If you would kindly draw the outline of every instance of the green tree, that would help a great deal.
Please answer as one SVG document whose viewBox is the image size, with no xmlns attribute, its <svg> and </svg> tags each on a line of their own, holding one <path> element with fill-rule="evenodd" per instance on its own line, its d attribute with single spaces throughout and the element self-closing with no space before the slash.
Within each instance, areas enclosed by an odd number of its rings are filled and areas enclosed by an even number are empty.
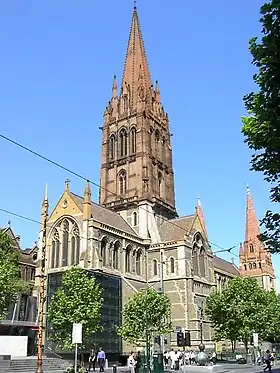
<svg viewBox="0 0 280 373">
<path fill-rule="evenodd" d="M 280 342 L 280 296 L 273 290 L 269 292 L 266 292 L 266 300 L 265 304 L 261 307 L 259 311 L 260 315 L 260 319 L 262 320 L 262 328 L 260 328 L 259 333 L 260 339 L 271 342 Z"/>
<path fill-rule="evenodd" d="M 18 255 L 13 246 L 11 238 L 4 232 L 0 230 L 0 320 L 4 319 L 7 315 L 9 307 L 11 303 L 16 301 L 17 294 L 21 291 L 23 285 L 20 279 L 19 263 L 18 259 Z"/>
<path fill-rule="evenodd" d="M 217 291 L 212 293 L 207 299 L 207 305 L 206 312 L 214 327 L 218 337 L 222 337 L 231 340 L 233 349 L 236 341 L 242 341 L 246 349 L 254 331 L 255 332 L 263 332 L 264 324 L 265 320 L 264 315 L 268 300 L 267 293 L 259 285 L 256 280 L 249 278 L 244 278 L 238 277 L 231 280 L 227 286 L 220 292 Z"/>
<path fill-rule="evenodd" d="M 48 319 L 51 324 L 51 331 L 50 339 L 55 342 L 64 350 L 72 350 L 72 327 L 73 323 L 79 323 L 83 324 L 83 345 L 86 346 L 91 340 L 94 333 L 103 329 L 100 324 L 101 309 L 103 301 L 102 294 L 102 290 L 100 286 L 92 276 L 84 270 L 78 267 L 72 267 L 63 273 L 62 278 L 62 285 L 58 290 L 55 295 L 52 296 L 48 310 Z"/>
<path fill-rule="evenodd" d="M 123 314 L 123 325 L 117 329 L 119 335 L 129 342 L 137 345 L 141 340 L 146 340 L 149 347 L 152 337 L 168 333 L 172 330 L 170 318 L 171 310 L 171 306 L 169 298 L 164 293 L 160 293 L 150 287 L 137 293 L 127 301 L 124 307 Z"/>
<path fill-rule="evenodd" d="M 271 184 L 270 197 L 271 201 L 278 204 L 280 200 L 280 95 L 279 97 L 280 86 L 280 0 L 270 0 L 261 7 L 261 16 L 260 21 L 262 25 L 262 37 L 260 41 L 256 36 L 249 41 L 249 49 L 253 58 L 253 64 L 257 69 L 257 73 L 254 74 L 253 79 L 259 88 L 257 92 L 252 92 L 244 97 L 245 106 L 249 114 L 247 117 L 242 117 L 243 125 L 242 131 L 245 136 L 245 141 L 252 150 L 256 151 L 251 160 L 251 170 L 263 172 L 265 180 Z M 280 214 L 269 210 L 261 222 L 267 228 L 260 238 L 264 241 L 272 252 L 280 252 Z"/>
</svg>

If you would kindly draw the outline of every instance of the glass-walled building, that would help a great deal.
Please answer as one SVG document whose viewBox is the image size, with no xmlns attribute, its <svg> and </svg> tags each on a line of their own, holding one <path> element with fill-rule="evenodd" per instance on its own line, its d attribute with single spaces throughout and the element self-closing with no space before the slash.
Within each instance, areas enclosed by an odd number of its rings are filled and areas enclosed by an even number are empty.
<svg viewBox="0 0 280 373">
<path fill-rule="evenodd" d="M 109 275 L 100 271 L 88 270 L 88 273 L 96 278 L 103 290 L 102 296 L 104 300 L 101 312 L 101 324 L 103 328 L 102 332 L 95 333 L 92 337 L 92 346 L 90 347 L 97 349 L 102 346 L 104 350 L 109 356 L 117 358 L 122 352 L 122 339 L 117 335 L 116 326 L 120 326 L 122 318 L 121 314 L 122 310 L 122 282 L 120 276 Z M 54 295 L 61 286 L 62 282 L 62 276 L 63 272 L 59 272 L 55 273 L 48 274 L 47 297 L 47 310 L 52 296 Z M 58 354 L 63 355 L 68 352 L 63 351 L 54 344 L 49 338 L 51 331 L 51 327 L 47 319 L 46 329 L 45 351 L 53 351 Z"/>
</svg>

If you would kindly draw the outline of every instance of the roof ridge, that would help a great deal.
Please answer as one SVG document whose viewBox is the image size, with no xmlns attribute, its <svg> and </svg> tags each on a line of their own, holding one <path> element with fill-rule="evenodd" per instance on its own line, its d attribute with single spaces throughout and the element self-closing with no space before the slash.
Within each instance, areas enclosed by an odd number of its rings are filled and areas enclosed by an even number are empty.
<svg viewBox="0 0 280 373">
<path fill-rule="evenodd" d="M 168 220 L 166 221 L 168 222 L 172 221 L 176 221 L 181 220 L 186 218 L 195 217 L 196 214 L 188 214 L 190 215 L 185 215 L 180 217 Z"/>
<path fill-rule="evenodd" d="M 223 260 L 223 261 L 228 263 L 234 266 L 235 265 L 231 262 L 223 258 L 221 258 L 221 257 L 214 254 L 213 256 L 221 260 Z"/>
<path fill-rule="evenodd" d="M 124 221 L 127 226 L 127 227 L 131 228 L 135 235 L 137 236 L 137 232 L 135 230 L 126 220 L 122 215 L 116 212 L 105 207 L 100 204 L 93 201 L 91 201 L 91 205 L 93 206 L 97 206 L 97 207 L 102 209 L 106 211 L 107 212 L 111 213 L 111 214 L 120 218 Z M 74 196 L 79 198 L 83 200 L 84 200 L 84 197 L 72 192 L 69 192 L 69 193 L 74 195 Z M 106 225 L 110 226 L 115 227 L 113 226 L 109 224 Z"/>
</svg>

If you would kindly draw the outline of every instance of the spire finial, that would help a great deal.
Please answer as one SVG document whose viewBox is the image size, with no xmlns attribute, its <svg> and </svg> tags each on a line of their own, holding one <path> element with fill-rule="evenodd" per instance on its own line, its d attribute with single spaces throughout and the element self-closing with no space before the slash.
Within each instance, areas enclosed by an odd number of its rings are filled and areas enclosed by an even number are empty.
<svg viewBox="0 0 280 373">
<path fill-rule="evenodd" d="M 45 197 L 44 198 L 46 202 L 48 199 L 48 186 L 46 183 L 45 190 Z"/>
<path fill-rule="evenodd" d="M 248 184 L 247 183 L 246 190 L 248 196 L 250 193 L 250 188 Z"/>
<path fill-rule="evenodd" d="M 70 181 L 68 178 L 65 180 L 65 191 L 69 191 L 69 187 Z"/>
<path fill-rule="evenodd" d="M 134 0 L 134 9 L 137 9 L 137 2 L 138 1 Z"/>
<path fill-rule="evenodd" d="M 200 195 L 198 191 L 197 200 L 197 206 L 201 206 L 201 204 Z"/>
</svg>

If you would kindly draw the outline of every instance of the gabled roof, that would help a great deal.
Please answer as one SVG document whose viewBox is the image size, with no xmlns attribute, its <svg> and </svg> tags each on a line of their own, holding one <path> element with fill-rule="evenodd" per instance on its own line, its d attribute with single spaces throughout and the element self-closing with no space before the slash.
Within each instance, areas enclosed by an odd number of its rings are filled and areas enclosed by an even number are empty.
<svg viewBox="0 0 280 373">
<path fill-rule="evenodd" d="M 215 269 L 223 271 L 235 276 L 239 276 L 240 274 L 237 268 L 234 264 L 227 261 L 221 258 L 214 255 L 213 258 L 213 264 Z"/>
<path fill-rule="evenodd" d="M 102 206 L 91 201 L 92 207 L 92 218 L 97 221 L 132 235 L 137 236 L 137 234 L 134 230 L 126 221 L 121 215 Z M 84 198 L 72 192 L 69 192 L 70 195 L 81 210 L 83 209 Z"/>
<path fill-rule="evenodd" d="M 32 247 L 34 248 L 29 248 L 25 250 L 21 248 L 17 239 L 11 227 L 6 227 L 8 228 L 0 228 L 0 232 L 6 233 L 12 240 L 14 250 L 18 251 L 19 257 L 19 262 L 21 263 L 35 266 L 35 263 L 33 259 L 33 255 L 38 249 L 37 245 L 36 244 Z"/>
<path fill-rule="evenodd" d="M 176 241 L 183 240 L 185 236 L 185 235 L 189 233 L 192 227 L 196 215 L 194 214 L 174 219 L 164 221 L 159 229 L 160 236 L 162 241 Z"/>
</svg>

